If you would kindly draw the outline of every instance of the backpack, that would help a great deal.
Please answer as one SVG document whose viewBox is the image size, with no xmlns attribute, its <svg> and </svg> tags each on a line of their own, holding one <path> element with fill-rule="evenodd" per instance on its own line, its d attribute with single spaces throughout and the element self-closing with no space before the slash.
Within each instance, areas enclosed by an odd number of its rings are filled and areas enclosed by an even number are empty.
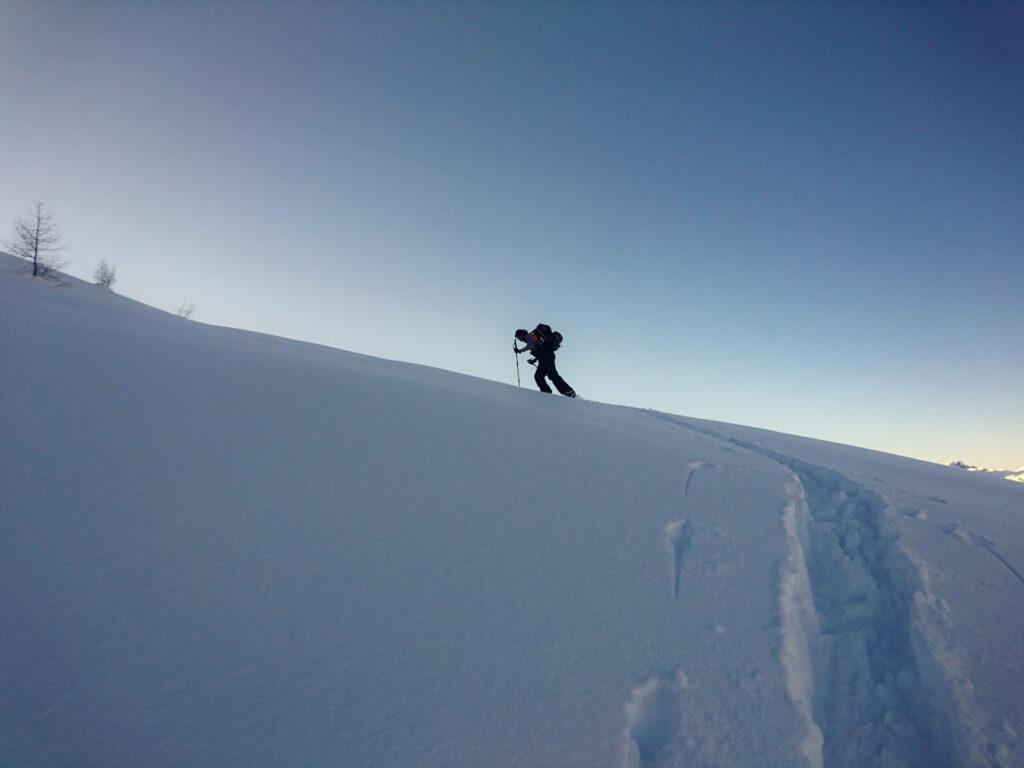
<svg viewBox="0 0 1024 768">
<path fill-rule="evenodd" d="M 532 333 L 539 343 L 539 350 L 546 352 L 553 352 L 559 349 L 563 339 L 562 335 L 557 331 L 553 331 L 549 325 L 543 324 L 539 324 Z"/>
</svg>

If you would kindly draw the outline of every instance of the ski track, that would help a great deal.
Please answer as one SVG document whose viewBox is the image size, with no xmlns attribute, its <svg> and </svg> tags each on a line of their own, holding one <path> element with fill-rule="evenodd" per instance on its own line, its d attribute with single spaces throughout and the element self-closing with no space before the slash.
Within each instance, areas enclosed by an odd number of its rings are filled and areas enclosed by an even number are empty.
<svg viewBox="0 0 1024 768">
<path fill-rule="evenodd" d="M 805 727 L 800 751 L 811 768 L 840 768 L 881 765 L 891 768 L 942 768 L 959 764 L 997 765 L 979 756 L 979 734 L 971 733 L 970 681 L 959 680 L 956 661 L 947 657 L 923 618 L 944 620 L 943 602 L 929 593 L 927 567 L 915 561 L 898 542 L 899 536 L 883 498 L 836 471 L 660 413 L 659 418 L 772 460 L 790 472 L 789 499 L 782 513 L 788 549 L 780 580 L 781 660 L 786 677 L 787 692 Z M 1020 575 L 988 543 L 974 538 L 968 540 L 987 550 L 1020 579 Z M 655 765 L 649 749 L 640 749 L 638 766 Z"/>
<path fill-rule="evenodd" d="M 943 529 L 945 533 L 986 551 L 1011 573 L 1019 581 L 1024 585 L 1024 576 L 1008 561 L 997 551 L 995 542 L 978 534 L 971 533 L 958 524 L 950 524 Z"/>
<path fill-rule="evenodd" d="M 813 706 L 814 685 L 809 644 L 809 639 L 818 636 L 817 616 L 814 609 L 812 589 L 803 544 L 803 534 L 809 514 L 804 490 L 797 476 L 787 487 L 790 498 L 783 511 L 783 521 L 787 542 L 787 554 L 780 583 L 779 606 L 783 637 L 781 660 L 785 672 L 787 692 L 801 719 L 804 733 L 801 742 L 801 751 L 810 768 L 823 768 L 823 747 L 824 739 L 820 726 L 814 719 Z"/>
</svg>

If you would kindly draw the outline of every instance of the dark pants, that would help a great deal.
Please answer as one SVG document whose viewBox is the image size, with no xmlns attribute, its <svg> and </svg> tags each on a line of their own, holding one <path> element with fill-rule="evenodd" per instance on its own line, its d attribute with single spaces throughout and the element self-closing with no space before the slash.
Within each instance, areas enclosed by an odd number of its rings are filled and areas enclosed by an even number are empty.
<svg viewBox="0 0 1024 768">
<path fill-rule="evenodd" d="M 537 355 L 537 369 L 534 378 L 539 390 L 546 393 L 551 393 L 551 390 L 544 378 L 550 379 L 556 388 L 561 394 L 569 396 L 575 396 L 575 392 L 562 378 L 556 370 L 554 353 L 549 355 Z"/>
</svg>

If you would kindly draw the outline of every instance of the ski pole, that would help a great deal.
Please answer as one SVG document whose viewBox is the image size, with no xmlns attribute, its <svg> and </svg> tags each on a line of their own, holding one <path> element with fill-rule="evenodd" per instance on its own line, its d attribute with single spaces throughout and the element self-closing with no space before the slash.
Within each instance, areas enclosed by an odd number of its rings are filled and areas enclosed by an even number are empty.
<svg viewBox="0 0 1024 768">
<path fill-rule="evenodd" d="M 515 354 L 517 377 L 517 386 L 521 387 L 520 373 L 519 366 L 519 357 L 517 353 Z M 514 352 L 515 352 L 516 346 L 515 341 L 513 345 Z"/>
</svg>

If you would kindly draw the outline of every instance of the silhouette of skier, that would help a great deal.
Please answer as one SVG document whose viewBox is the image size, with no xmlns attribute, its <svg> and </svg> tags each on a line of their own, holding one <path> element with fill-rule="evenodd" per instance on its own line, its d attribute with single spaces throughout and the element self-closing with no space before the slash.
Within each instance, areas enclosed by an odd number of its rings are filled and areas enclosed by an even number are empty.
<svg viewBox="0 0 1024 768">
<path fill-rule="evenodd" d="M 513 343 L 513 349 L 517 355 L 528 351 L 534 356 L 528 362 L 536 365 L 537 369 L 534 376 L 535 381 L 540 391 L 547 393 L 552 392 L 545 379 L 549 379 L 561 394 L 568 397 L 576 397 L 576 393 L 559 374 L 555 365 L 555 352 L 562 340 L 561 334 L 552 331 L 549 325 L 540 324 L 531 332 L 518 328 L 514 337 L 525 345 L 521 350 Z"/>
</svg>

